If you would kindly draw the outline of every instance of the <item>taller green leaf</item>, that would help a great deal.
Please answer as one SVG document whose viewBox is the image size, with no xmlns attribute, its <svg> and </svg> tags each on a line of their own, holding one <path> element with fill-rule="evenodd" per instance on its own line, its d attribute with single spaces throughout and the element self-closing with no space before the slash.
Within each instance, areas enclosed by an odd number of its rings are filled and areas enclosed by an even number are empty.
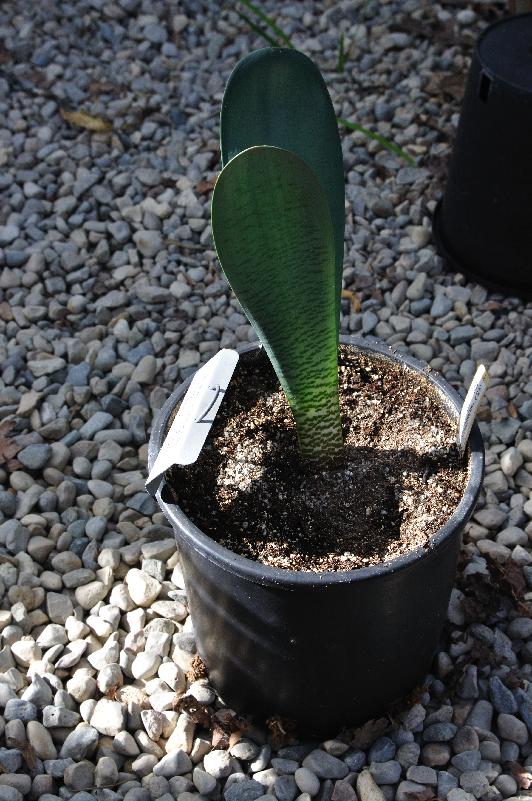
<svg viewBox="0 0 532 801">
<path fill-rule="evenodd" d="M 221 152 L 224 165 L 240 152 L 255 145 L 270 145 L 286 149 L 300 156 L 314 171 L 325 191 L 333 224 L 336 268 L 334 278 L 337 328 L 339 324 L 344 242 L 345 210 L 345 184 L 341 144 L 334 109 L 324 81 L 317 67 L 307 56 L 297 50 L 285 48 L 265 48 L 252 53 L 240 61 L 229 78 L 222 103 L 221 120 Z"/>
<path fill-rule="evenodd" d="M 337 338 L 335 319 L 335 245 L 329 205 L 323 188 L 312 169 L 294 153 L 270 146 L 258 146 L 243 151 L 227 163 L 217 180 L 212 201 L 212 225 L 215 244 L 224 273 L 263 343 L 289 401 L 296 423 L 302 458 L 318 458 L 337 454 L 343 449 L 338 395 Z"/>
</svg>

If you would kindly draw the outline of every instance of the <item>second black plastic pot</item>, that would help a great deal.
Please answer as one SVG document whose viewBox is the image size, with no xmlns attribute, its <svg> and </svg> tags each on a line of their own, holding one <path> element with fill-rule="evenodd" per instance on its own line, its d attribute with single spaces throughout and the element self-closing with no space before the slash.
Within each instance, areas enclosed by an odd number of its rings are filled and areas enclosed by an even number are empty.
<svg viewBox="0 0 532 801">
<path fill-rule="evenodd" d="M 523 14 L 503 19 L 486 29 L 479 38 L 470 68 L 444 196 L 435 212 L 433 230 L 438 250 L 452 268 L 471 276 L 494 289 L 532 298 L 532 14 Z"/>
<path fill-rule="evenodd" d="M 175 505 L 158 496 L 159 506 L 175 530 L 199 653 L 207 667 L 211 681 L 227 704 L 238 711 L 268 718 L 276 714 L 296 720 L 302 733 L 333 736 L 342 725 L 356 725 L 385 711 L 388 704 L 411 690 L 427 673 L 442 629 L 454 578 L 462 531 L 474 508 L 483 477 L 484 452 L 481 433 L 475 424 L 470 441 L 469 480 L 461 502 L 445 526 L 431 538 L 428 548 L 420 548 L 387 563 L 352 571 L 319 574 L 275 569 L 236 555 L 209 538 Z M 382 344 L 354 338 L 342 338 L 343 343 L 419 372 L 435 387 L 451 415 L 457 418 L 461 404 L 460 396 L 440 377 L 427 371 L 425 365 Z M 153 464 L 168 430 L 170 418 L 187 388 L 190 378 L 169 398 L 155 421 L 149 445 L 149 467 Z M 240 350 L 244 353 L 257 349 L 255 345 Z"/>
</svg>

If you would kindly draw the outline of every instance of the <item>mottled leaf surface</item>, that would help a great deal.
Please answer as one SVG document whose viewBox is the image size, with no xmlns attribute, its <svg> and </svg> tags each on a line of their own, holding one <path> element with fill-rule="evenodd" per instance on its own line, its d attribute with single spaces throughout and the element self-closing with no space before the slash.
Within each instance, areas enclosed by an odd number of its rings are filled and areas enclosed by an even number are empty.
<svg viewBox="0 0 532 801">
<path fill-rule="evenodd" d="M 219 177 L 214 191 L 212 205 L 212 224 L 215 243 L 225 275 L 264 345 L 293 411 L 303 458 L 317 458 L 338 453 L 342 447 L 338 392 L 337 347 L 338 343 L 335 319 L 335 253 L 333 228 L 327 198 L 317 177 L 303 160 L 290 151 L 268 146 L 258 146 L 244 151 L 227 163 Z"/>
</svg>

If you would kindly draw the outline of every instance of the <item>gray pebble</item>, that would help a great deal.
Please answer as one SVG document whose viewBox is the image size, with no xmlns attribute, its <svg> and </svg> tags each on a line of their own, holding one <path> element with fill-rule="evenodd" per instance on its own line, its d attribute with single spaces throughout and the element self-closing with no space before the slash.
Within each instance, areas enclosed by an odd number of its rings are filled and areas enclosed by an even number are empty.
<svg viewBox="0 0 532 801">
<path fill-rule="evenodd" d="M 515 714 L 517 711 L 517 703 L 512 693 L 501 681 L 497 676 L 492 676 L 489 681 L 490 697 L 494 707 L 497 712 L 502 713 Z"/>
<path fill-rule="evenodd" d="M 182 750 L 179 749 L 164 756 L 153 768 L 153 774 L 160 776 L 164 776 L 168 778 L 185 773 L 189 772 L 192 766 L 189 756 Z"/>
<path fill-rule="evenodd" d="M 113 416 L 106 412 L 95 412 L 85 424 L 81 428 L 78 433 L 82 439 L 90 439 L 98 432 L 109 427 L 113 420 Z"/>
<path fill-rule="evenodd" d="M 19 720 L 25 722 L 35 720 L 37 717 L 37 708 L 33 703 L 20 699 L 9 699 L 5 705 L 4 714 L 5 721 Z"/>
<path fill-rule="evenodd" d="M 460 777 L 459 782 L 462 789 L 478 798 L 482 796 L 488 788 L 489 782 L 486 776 L 481 771 L 473 771 L 471 772 L 463 772 Z"/>
<path fill-rule="evenodd" d="M 274 787 L 274 791 L 275 795 L 279 801 L 293 801 L 293 800 L 297 794 L 298 789 L 294 777 L 291 775 L 282 775 L 275 780 Z M 254 801 L 254 799 L 250 799 L 250 801 Z M 243 800 L 247 801 L 247 799 Z"/>
<path fill-rule="evenodd" d="M 319 778 L 330 779 L 342 779 L 347 775 L 348 771 L 347 765 L 342 761 L 337 758 L 330 755 L 320 749 L 316 749 L 309 754 L 303 761 L 303 766 L 315 773 Z"/>
<path fill-rule="evenodd" d="M 370 773 L 377 784 L 393 784 L 399 781 L 402 769 L 400 763 L 394 760 L 383 762 L 372 762 L 370 766 Z"/>
<path fill-rule="evenodd" d="M 477 749 L 472 751 L 464 751 L 454 756 L 451 761 L 452 765 L 462 772 L 467 771 L 476 771 L 479 769 L 481 760 L 481 753 Z"/>
<path fill-rule="evenodd" d="M 435 723 L 426 727 L 423 732 L 423 738 L 424 742 L 431 743 L 447 742 L 453 739 L 457 731 L 456 725 L 449 723 Z"/>
<path fill-rule="evenodd" d="M 242 780 L 233 782 L 224 789 L 224 797 L 225 801 L 254 801 L 264 794 L 264 787 L 258 782 L 252 779 L 242 778 Z M 280 800 L 279 796 L 276 797 Z"/>
<path fill-rule="evenodd" d="M 422 784 L 431 785 L 435 785 L 438 783 L 438 779 L 436 771 L 430 767 L 420 765 L 416 765 L 408 768 L 406 776 L 408 780 Z"/>
<path fill-rule="evenodd" d="M 524 723 L 515 716 L 511 714 L 501 713 L 497 719 L 497 726 L 502 738 L 509 740 L 519 745 L 525 745 L 528 741 L 528 736 L 527 729 Z"/>
<path fill-rule="evenodd" d="M 368 754 L 368 760 L 371 762 L 386 762 L 393 759 L 396 751 L 396 745 L 389 737 L 379 737 L 371 747 Z"/>
<path fill-rule="evenodd" d="M 4 773 L 14 773 L 20 769 L 22 765 L 22 754 L 20 750 L 13 748 L 12 749 L 0 747 L 0 765 Z"/>
</svg>

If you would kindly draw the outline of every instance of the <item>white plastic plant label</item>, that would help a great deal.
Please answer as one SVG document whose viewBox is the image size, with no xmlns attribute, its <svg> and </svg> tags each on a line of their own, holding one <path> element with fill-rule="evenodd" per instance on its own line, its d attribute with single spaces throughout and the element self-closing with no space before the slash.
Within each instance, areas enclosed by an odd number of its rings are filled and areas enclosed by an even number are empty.
<svg viewBox="0 0 532 801">
<path fill-rule="evenodd" d="M 462 407 L 459 420 L 457 443 L 462 453 L 464 453 L 469 437 L 480 403 L 489 383 L 489 375 L 484 365 L 480 365 L 477 370 L 473 378 Z"/>
<path fill-rule="evenodd" d="M 145 484 L 147 491 L 154 496 L 162 481 L 165 471 L 174 465 L 187 465 L 195 462 L 199 455 L 221 404 L 239 358 L 238 352 L 231 349 L 222 349 L 201 368 L 196 373 L 169 430 Z"/>
</svg>

